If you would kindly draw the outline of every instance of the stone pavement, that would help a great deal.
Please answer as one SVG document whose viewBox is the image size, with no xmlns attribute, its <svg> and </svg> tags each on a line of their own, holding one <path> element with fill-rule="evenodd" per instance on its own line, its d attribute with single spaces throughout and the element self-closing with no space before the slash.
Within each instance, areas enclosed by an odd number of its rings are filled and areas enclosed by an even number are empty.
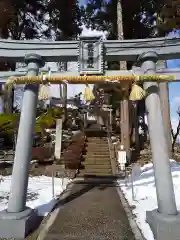
<svg viewBox="0 0 180 240">
<path fill-rule="evenodd" d="M 76 182 L 73 187 L 70 194 L 66 199 L 55 221 L 49 231 L 45 239 L 46 240 L 113 240 L 135 240 L 126 215 L 117 192 L 115 183 L 111 182 L 113 181 L 104 183 L 102 182 L 91 183 L 80 181 L 82 182 Z"/>
</svg>

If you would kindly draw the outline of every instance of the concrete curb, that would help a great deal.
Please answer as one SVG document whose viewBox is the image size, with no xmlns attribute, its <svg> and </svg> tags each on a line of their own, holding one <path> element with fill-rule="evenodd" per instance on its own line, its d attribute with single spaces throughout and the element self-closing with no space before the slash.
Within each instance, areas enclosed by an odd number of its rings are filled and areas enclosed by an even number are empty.
<svg viewBox="0 0 180 240">
<path fill-rule="evenodd" d="M 117 188 L 116 188 L 122 204 L 125 211 L 128 219 L 129 221 L 129 223 L 133 233 L 136 240 L 146 240 L 142 233 L 141 232 L 133 216 L 132 212 L 128 203 L 124 196 L 124 195 L 121 190 L 119 185 Z"/>
</svg>

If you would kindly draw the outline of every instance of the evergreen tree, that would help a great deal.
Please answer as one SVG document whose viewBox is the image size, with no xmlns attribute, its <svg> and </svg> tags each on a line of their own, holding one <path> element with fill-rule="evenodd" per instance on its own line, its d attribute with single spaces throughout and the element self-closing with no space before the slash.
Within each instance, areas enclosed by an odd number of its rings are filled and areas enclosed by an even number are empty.
<svg viewBox="0 0 180 240">
<path fill-rule="evenodd" d="M 164 4 L 160 11 L 159 11 L 157 24 L 158 24 L 159 29 L 163 32 L 166 33 L 176 30 L 180 28 L 180 0 L 169 0 L 168 3 Z"/>
<path fill-rule="evenodd" d="M 49 23 L 56 33 L 55 36 L 55 40 L 63 40 L 76 39 L 77 37 L 81 32 L 81 14 L 79 6 L 79 2 L 75 0 L 64 0 L 66 1 L 52 0 L 54 1 L 50 1 L 47 7 L 50 18 Z"/>
<path fill-rule="evenodd" d="M 0 5 L 0 38 L 9 38 L 17 40 L 24 39 L 52 38 L 56 40 L 61 39 L 67 39 L 76 37 L 81 31 L 80 26 L 80 22 L 81 17 L 78 2 L 79 1 L 71 0 L 62 1 L 56 0 L 1 0 Z"/>
<path fill-rule="evenodd" d="M 42 29 L 45 22 L 46 6 L 45 1 L 41 0 L 2 0 L 0 3 L 0 19 L 1 25 L 0 23 L 1 36 L 2 38 L 6 38 L 10 37 L 10 38 L 15 40 L 40 38 L 42 36 L 46 29 Z"/>
<path fill-rule="evenodd" d="M 132 39 L 152 37 L 156 36 L 162 33 L 155 29 L 154 25 L 156 21 L 157 14 L 163 6 L 162 0 L 138 0 L 134 1 L 130 0 L 122 0 L 121 3 L 122 6 L 124 39 Z M 117 6 L 118 0 L 87 0 L 87 6 L 81 8 L 84 23 L 88 26 L 100 30 L 107 30 L 109 34 L 108 39 L 117 39 L 118 34 L 117 33 Z"/>
</svg>

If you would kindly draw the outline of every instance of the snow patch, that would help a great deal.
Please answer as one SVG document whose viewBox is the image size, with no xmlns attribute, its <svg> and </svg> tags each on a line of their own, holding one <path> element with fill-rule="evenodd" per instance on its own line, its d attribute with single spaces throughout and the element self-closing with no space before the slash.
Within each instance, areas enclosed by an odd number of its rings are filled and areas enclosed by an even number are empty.
<svg viewBox="0 0 180 240">
<path fill-rule="evenodd" d="M 38 210 L 38 215 L 41 216 L 47 216 L 50 211 L 51 213 L 51 211 L 56 203 L 59 195 L 65 190 L 67 185 L 71 180 L 67 178 L 54 178 L 54 194 L 55 196 L 53 200 L 52 191 L 52 179 L 51 177 L 43 176 L 39 176 L 37 177 L 29 177 L 28 191 L 27 196 L 27 206 Z M 11 180 L 11 176 L 0 176 L 0 211 L 6 209 L 8 204 L 8 200 L 10 191 Z"/>
<path fill-rule="evenodd" d="M 129 204 L 133 209 L 132 211 L 133 213 L 136 217 L 135 219 L 138 226 L 141 230 L 144 236 L 147 240 L 154 240 L 154 237 L 152 232 L 148 223 L 146 223 L 146 211 L 150 211 L 157 208 L 156 187 L 155 189 L 154 172 L 153 165 L 154 164 L 151 163 L 144 165 L 141 169 L 140 175 L 134 179 L 133 183 L 134 187 L 134 192 L 135 198 L 133 201 L 132 190 L 131 179 L 129 175 L 128 180 L 119 180 L 118 182 L 122 191 L 124 194 Z M 179 186 L 180 178 L 180 163 L 176 162 L 176 161 L 171 159 L 170 161 L 171 169 L 173 180 L 174 188 L 175 192 L 176 202 L 178 210 L 180 210 L 180 184 Z"/>
</svg>

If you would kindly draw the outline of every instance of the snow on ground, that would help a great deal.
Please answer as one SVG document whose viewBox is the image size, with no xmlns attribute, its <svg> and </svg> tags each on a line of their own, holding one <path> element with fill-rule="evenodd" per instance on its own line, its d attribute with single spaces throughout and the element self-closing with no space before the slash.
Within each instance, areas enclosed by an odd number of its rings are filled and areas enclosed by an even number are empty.
<svg viewBox="0 0 180 240">
<path fill-rule="evenodd" d="M 30 177 L 29 180 L 28 190 L 27 197 L 27 206 L 38 210 L 38 215 L 41 216 L 46 216 L 52 209 L 57 201 L 57 197 L 65 190 L 67 185 L 71 180 L 67 178 L 54 178 L 54 198 L 53 200 L 52 187 L 52 178 L 50 177 L 43 176 L 40 176 L 36 177 Z M 10 190 L 11 180 L 11 176 L 5 176 L 7 177 L 0 176 L 0 211 L 6 209 L 8 204 L 8 198 Z"/>
<path fill-rule="evenodd" d="M 149 163 L 140 168 L 140 174 L 137 174 L 133 181 L 134 191 L 134 195 L 135 197 L 133 201 L 131 178 L 130 176 L 127 180 L 128 181 L 121 180 L 120 179 L 119 184 L 125 196 L 125 197 L 128 201 L 130 206 L 134 207 L 133 208 L 132 212 L 136 217 L 136 221 L 138 226 L 141 230 L 147 240 L 154 240 L 154 238 L 151 230 L 149 226 L 145 221 L 146 217 L 146 211 L 150 211 L 157 208 L 157 204 L 156 193 L 154 178 L 153 164 Z M 180 164 L 173 160 L 170 160 L 172 176 L 173 178 L 174 187 L 176 199 L 176 202 L 178 210 L 180 210 Z"/>
</svg>

